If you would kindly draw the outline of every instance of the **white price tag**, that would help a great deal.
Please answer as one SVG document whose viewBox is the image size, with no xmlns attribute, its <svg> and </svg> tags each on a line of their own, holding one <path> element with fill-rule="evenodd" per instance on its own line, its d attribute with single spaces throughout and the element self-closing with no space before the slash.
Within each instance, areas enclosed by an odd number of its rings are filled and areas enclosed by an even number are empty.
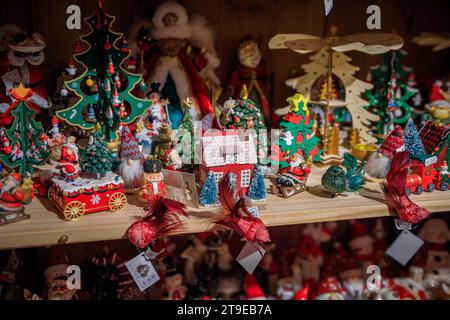
<svg viewBox="0 0 450 320">
<path fill-rule="evenodd" d="M 331 11 L 333 7 L 333 0 L 324 0 L 325 13 L 327 17 Z"/>
<path fill-rule="evenodd" d="M 150 261 L 146 256 L 144 252 L 130 260 L 125 263 L 125 264 L 137 285 L 142 292 L 160 280 L 159 275 Z"/>
<path fill-rule="evenodd" d="M 241 251 L 237 258 L 238 263 L 242 265 L 243 268 L 250 274 L 252 274 L 263 257 L 265 253 L 265 251 L 259 244 L 251 242 L 247 242 Z"/>
<path fill-rule="evenodd" d="M 398 262 L 404 267 L 421 247 L 423 245 L 424 241 L 408 230 L 403 230 L 401 233 L 388 249 L 385 253 Z"/>
</svg>

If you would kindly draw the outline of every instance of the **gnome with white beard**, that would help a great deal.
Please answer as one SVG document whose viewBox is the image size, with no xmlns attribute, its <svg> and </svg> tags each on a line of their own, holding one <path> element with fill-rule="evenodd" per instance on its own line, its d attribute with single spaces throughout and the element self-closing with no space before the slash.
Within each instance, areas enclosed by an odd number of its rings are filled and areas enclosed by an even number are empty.
<svg viewBox="0 0 450 320">
<path fill-rule="evenodd" d="M 403 131 L 401 127 L 397 125 L 386 138 L 385 140 L 376 153 L 373 153 L 370 157 L 367 164 L 367 173 L 370 178 L 381 179 L 385 179 L 390 169 L 393 158 L 396 153 L 404 150 Z"/>
<path fill-rule="evenodd" d="M 139 149 L 137 142 L 130 130 L 128 126 L 124 126 L 121 137 L 121 141 L 120 154 L 121 162 L 119 166 L 119 173 L 125 181 L 125 189 L 129 190 L 133 190 L 140 187 L 140 184 L 143 171 L 143 167 L 142 163 L 144 158 L 142 154 Z"/>
</svg>

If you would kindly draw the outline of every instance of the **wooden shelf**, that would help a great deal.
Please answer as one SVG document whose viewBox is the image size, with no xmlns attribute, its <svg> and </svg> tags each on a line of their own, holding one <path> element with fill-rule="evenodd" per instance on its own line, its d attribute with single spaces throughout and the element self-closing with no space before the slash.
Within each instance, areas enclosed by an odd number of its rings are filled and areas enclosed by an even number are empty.
<svg viewBox="0 0 450 320">
<path fill-rule="evenodd" d="M 77 243 L 119 239 L 124 238 L 127 229 L 142 213 L 142 201 L 135 196 L 129 196 L 129 204 L 122 212 L 115 214 L 105 212 L 88 215 L 75 222 L 67 222 L 63 220 L 53 204 L 47 199 L 36 199 L 25 209 L 31 215 L 30 219 L 0 227 L 0 249 L 47 246 L 62 243 Z M 351 194 L 331 199 L 326 191 L 321 188 L 320 181 L 324 169 L 314 168 L 308 183 L 310 190 L 286 199 L 269 194 L 267 201 L 258 204 L 260 211 L 261 217 L 267 226 L 274 226 L 293 225 L 316 222 L 390 216 L 378 184 L 369 182 L 359 194 Z M 212 230 L 217 227 L 213 224 L 211 218 L 219 214 L 217 208 L 203 208 L 190 210 L 192 217 L 184 220 L 184 230 L 177 234 L 185 234 L 202 232 Z M 420 205 L 435 213 L 440 212 L 450 211 L 450 192 L 436 191 L 432 193 L 425 193 L 419 196 L 413 196 L 414 200 Z"/>
</svg>

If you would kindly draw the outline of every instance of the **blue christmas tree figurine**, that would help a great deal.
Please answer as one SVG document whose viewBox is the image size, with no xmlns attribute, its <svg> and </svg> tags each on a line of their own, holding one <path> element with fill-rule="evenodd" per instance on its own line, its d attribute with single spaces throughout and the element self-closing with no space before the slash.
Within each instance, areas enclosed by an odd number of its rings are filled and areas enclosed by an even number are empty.
<svg viewBox="0 0 450 320">
<path fill-rule="evenodd" d="M 214 205 L 218 203 L 218 186 L 215 178 L 212 172 L 210 172 L 203 186 L 202 190 L 200 194 L 200 203 L 204 206 L 210 206 Z"/>
<path fill-rule="evenodd" d="M 408 121 L 406 126 L 404 130 L 404 135 L 403 137 L 404 141 L 405 149 L 410 152 L 411 156 L 412 157 L 416 158 L 420 158 L 424 156 L 425 154 L 424 146 L 423 145 L 416 127 L 411 117 Z"/>
<path fill-rule="evenodd" d="M 261 168 L 259 166 L 254 172 L 254 176 L 253 176 L 249 190 L 248 195 L 249 198 L 255 201 L 258 201 L 265 200 L 266 196 L 266 189 L 265 178 Z"/>
</svg>

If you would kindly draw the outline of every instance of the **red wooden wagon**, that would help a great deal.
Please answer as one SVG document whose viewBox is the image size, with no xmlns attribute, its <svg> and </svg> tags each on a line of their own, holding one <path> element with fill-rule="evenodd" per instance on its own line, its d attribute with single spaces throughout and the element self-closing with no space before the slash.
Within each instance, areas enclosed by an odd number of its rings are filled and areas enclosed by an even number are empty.
<svg viewBox="0 0 450 320">
<path fill-rule="evenodd" d="M 77 220 L 84 215 L 107 210 L 112 212 L 116 212 L 124 208 L 127 203 L 127 199 L 124 193 L 123 186 L 123 179 L 118 175 L 110 173 L 100 180 L 80 178 L 74 184 L 70 184 L 65 181 L 55 178 L 51 179 L 52 184 L 48 193 L 49 198 L 63 214 L 66 220 L 71 221 Z"/>
</svg>

